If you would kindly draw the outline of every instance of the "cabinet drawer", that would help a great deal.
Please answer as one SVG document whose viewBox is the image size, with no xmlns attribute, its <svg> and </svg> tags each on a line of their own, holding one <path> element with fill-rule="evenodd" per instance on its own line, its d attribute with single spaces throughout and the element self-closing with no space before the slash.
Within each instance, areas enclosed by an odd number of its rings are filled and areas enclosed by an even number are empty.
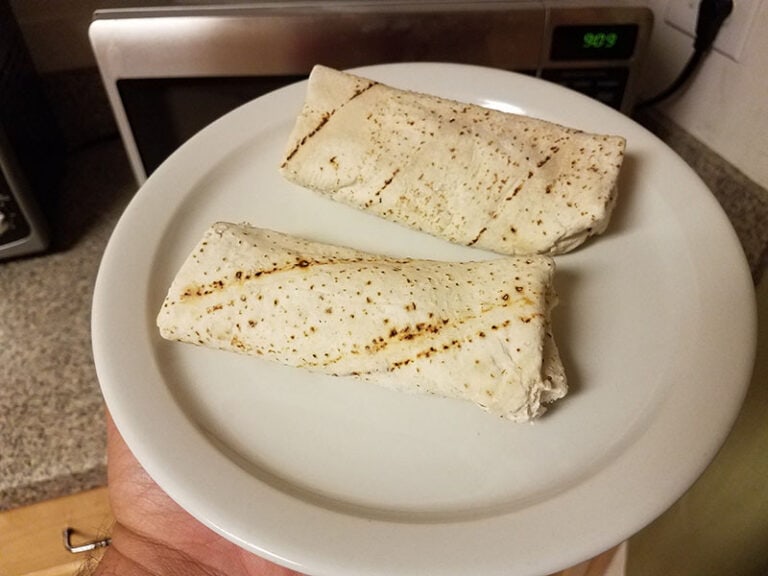
<svg viewBox="0 0 768 576">
<path fill-rule="evenodd" d="M 90 555 L 100 555 L 104 549 L 86 553 L 73 554 L 66 549 L 63 542 L 63 530 L 68 527 L 75 530 L 70 541 L 74 545 L 105 538 L 109 535 L 113 522 L 106 487 L 92 490 L 7 511 L 0 513 L 0 573 L 4 576 L 73 576 Z"/>
</svg>

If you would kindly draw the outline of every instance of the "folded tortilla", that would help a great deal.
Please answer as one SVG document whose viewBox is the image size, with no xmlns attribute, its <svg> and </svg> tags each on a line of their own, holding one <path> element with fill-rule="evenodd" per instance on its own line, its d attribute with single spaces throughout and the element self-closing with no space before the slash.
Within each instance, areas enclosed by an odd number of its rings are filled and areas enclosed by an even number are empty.
<svg viewBox="0 0 768 576">
<path fill-rule="evenodd" d="M 554 263 L 548 256 L 506 257 L 490 261 L 461 263 L 389 258 L 310 241 L 242 224 L 217 223 L 210 228 L 177 273 L 156 320 L 163 338 L 261 357 L 275 362 L 329 374 L 355 377 L 395 389 L 469 400 L 494 414 L 516 421 L 532 420 L 544 411 L 544 404 L 566 395 L 565 375 L 550 328 L 550 310 L 555 298 L 552 286 Z"/>
<path fill-rule="evenodd" d="M 504 254 L 557 254 L 567 252 L 606 228 L 617 196 L 617 181 L 625 149 L 625 139 L 619 136 L 591 134 L 537 119 L 395 88 L 323 66 L 316 66 L 310 75 L 305 101 L 290 136 L 279 170 L 287 180 L 357 208 L 459 244 L 472 245 Z"/>
</svg>

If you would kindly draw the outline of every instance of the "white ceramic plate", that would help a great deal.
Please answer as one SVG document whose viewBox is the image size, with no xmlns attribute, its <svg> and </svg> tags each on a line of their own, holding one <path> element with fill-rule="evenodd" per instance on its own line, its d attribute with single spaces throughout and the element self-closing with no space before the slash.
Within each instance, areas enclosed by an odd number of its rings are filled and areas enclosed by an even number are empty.
<svg viewBox="0 0 768 576">
<path fill-rule="evenodd" d="M 359 68 L 358 73 L 394 85 L 536 116 L 587 130 L 624 135 L 629 140 L 619 203 L 608 231 L 573 253 L 557 258 L 560 304 L 554 312 L 554 326 L 572 391 L 534 426 L 499 421 L 464 402 L 401 394 L 351 380 L 317 376 L 244 357 L 160 340 L 153 320 L 174 274 L 205 228 L 215 220 L 245 221 L 314 239 L 392 254 L 443 259 L 486 258 L 488 254 L 453 245 L 329 201 L 281 180 L 276 167 L 305 92 L 304 82 L 278 90 L 235 110 L 194 137 L 153 174 L 125 211 L 106 250 L 96 284 L 93 313 L 93 345 L 98 374 L 106 401 L 129 446 L 156 481 L 189 512 L 225 537 L 276 562 L 313 575 L 542 575 L 573 565 L 625 539 L 666 509 L 700 474 L 723 441 L 739 408 L 751 370 L 755 340 L 753 285 L 739 243 L 722 210 L 696 175 L 667 147 L 628 118 L 589 99 L 549 83 L 507 72 L 459 65 L 403 64 Z"/>
</svg>

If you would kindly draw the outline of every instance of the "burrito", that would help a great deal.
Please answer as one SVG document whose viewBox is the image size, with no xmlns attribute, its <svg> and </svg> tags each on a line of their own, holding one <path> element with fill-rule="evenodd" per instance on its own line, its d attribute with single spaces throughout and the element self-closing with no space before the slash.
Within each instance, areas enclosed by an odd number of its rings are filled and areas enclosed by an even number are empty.
<svg viewBox="0 0 768 576">
<path fill-rule="evenodd" d="M 289 181 L 343 203 L 458 244 L 474 246 L 509 255 L 565 253 L 606 229 L 617 195 L 617 181 L 625 150 L 624 137 L 587 133 L 541 120 L 391 87 L 367 79 L 318 65 L 311 72 L 304 103 L 291 133 L 280 166 L 281 174 Z"/>
<path fill-rule="evenodd" d="M 479 262 L 445 262 L 380 256 L 345 247 L 328 245 L 244 224 L 216 223 L 209 229 L 177 272 L 156 320 L 163 338 L 249 355 L 324 374 L 353 377 L 390 388 L 470 401 L 495 415 L 515 421 L 530 421 L 543 413 L 546 404 L 567 394 L 566 377 L 550 327 L 550 310 L 556 300 L 552 284 L 555 263 L 549 256 L 505 257 Z"/>
</svg>

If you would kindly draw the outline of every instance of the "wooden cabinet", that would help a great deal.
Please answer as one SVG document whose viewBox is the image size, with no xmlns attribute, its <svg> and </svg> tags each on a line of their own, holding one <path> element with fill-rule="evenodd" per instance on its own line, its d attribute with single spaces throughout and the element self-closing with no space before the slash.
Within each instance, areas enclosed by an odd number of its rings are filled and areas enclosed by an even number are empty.
<svg viewBox="0 0 768 576">
<path fill-rule="evenodd" d="M 109 535 L 113 522 L 106 488 L 99 488 L 77 494 L 7 511 L 0 513 L 0 576 L 74 576 L 89 557 L 98 558 L 103 550 L 73 554 L 64 547 L 63 530 L 68 527 L 74 530 L 71 539 L 72 546 L 90 541 L 101 540 Z"/>
</svg>

